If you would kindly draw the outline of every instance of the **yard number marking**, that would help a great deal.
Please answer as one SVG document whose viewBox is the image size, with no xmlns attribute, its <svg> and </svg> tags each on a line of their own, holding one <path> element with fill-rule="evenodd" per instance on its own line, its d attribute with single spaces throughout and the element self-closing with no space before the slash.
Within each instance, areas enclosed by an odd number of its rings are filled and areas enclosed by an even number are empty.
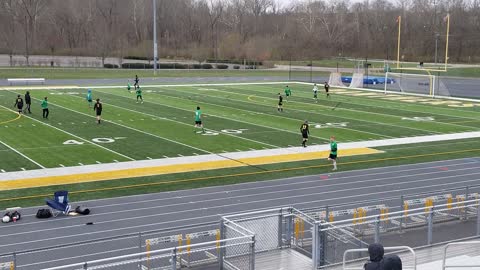
<svg viewBox="0 0 480 270">
<path fill-rule="evenodd" d="M 403 117 L 402 120 L 419 121 L 417 122 L 426 121 L 433 121 L 435 120 L 434 117 Z"/>
</svg>

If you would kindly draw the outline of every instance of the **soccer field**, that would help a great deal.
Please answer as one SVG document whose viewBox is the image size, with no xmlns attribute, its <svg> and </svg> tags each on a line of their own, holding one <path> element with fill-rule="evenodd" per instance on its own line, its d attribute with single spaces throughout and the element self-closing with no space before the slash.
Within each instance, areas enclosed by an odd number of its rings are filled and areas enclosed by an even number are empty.
<svg viewBox="0 0 480 270">
<path fill-rule="evenodd" d="M 284 112 L 277 112 L 277 93 L 283 93 L 284 84 L 253 84 L 169 86 L 143 86 L 144 104 L 136 103 L 134 91 L 130 93 L 124 88 L 92 88 L 94 98 L 100 98 L 104 104 L 103 117 L 105 121 L 98 126 L 95 122 L 95 114 L 85 100 L 86 88 L 30 90 L 33 98 L 32 113 L 18 118 L 12 106 L 17 94 L 24 94 L 25 90 L 13 89 L 1 91 L 0 136 L 1 145 L 0 168 L 2 172 L 140 160 L 156 159 L 299 146 L 301 141 L 299 129 L 304 120 L 309 120 L 311 127 L 310 145 L 326 144 L 331 135 L 335 135 L 339 144 L 349 142 L 475 131 L 480 130 L 480 112 L 477 105 L 416 98 L 404 99 L 378 94 L 333 89 L 332 97 L 328 99 L 320 92 L 318 104 L 314 102 L 310 85 L 293 83 L 291 87 L 294 94 L 284 104 Z M 203 120 L 207 133 L 202 133 L 193 127 L 193 116 L 196 106 L 200 106 L 204 114 Z M 45 96 L 49 97 L 50 115 L 48 120 L 42 119 L 40 101 Z"/>
</svg>

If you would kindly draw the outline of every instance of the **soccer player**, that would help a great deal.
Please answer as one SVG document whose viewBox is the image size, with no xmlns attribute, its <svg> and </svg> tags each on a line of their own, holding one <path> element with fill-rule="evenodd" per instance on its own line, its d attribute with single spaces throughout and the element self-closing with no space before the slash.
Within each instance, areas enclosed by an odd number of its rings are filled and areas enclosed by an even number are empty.
<svg viewBox="0 0 480 270">
<path fill-rule="evenodd" d="M 277 110 L 280 112 L 283 112 L 283 98 L 281 94 L 279 92 L 278 95 L 279 98 Z"/>
<path fill-rule="evenodd" d="M 15 102 L 14 107 L 17 107 L 19 115 L 20 113 L 21 115 L 23 107 L 24 103 L 23 98 L 22 100 L 21 95 L 17 95 L 16 101 Z"/>
<path fill-rule="evenodd" d="M 138 75 L 135 75 L 134 83 L 135 81 L 134 86 L 135 89 L 139 88 L 139 80 Z"/>
<path fill-rule="evenodd" d="M 86 97 L 86 99 L 88 103 L 89 109 L 90 107 L 91 109 L 93 100 L 92 95 L 92 91 L 89 89 L 88 89 Z"/>
<path fill-rule="evenodd" d="M 328 83 L 329 82 L 324 82 L 324 86 L 327 97 L 328 98 L 330 98 L 329 91 L 329 87 L 330 87 Z"/>
<path fill-rule="evenodd" d="M 100 103 L 100 99 L 96 99 L 96 104 L 95 102 L 94 108 L 93 108 L 96 113 L 97 124 L 100 124 L 101 122 L 101 116 L 103 107 L 101 101 Z"/>
<path fill-rule="evenodd" d="M 131 85 L 129 79 L 127 82 L 127 89 L 130 94 L 131 92 Z"/>
<path fill-rule="evenodd" d="M 285 99 L 288 100 L 288 97 L 291 96 L 291 90 L 288 85 L 286 86 L 284 91 L 286 96 Z"/>
<path fill-rule="evenodd" d="M 328 160 L 333 162 L 333 169 L 334 171 L 337 170 L 336 162 L 337 158 L 337 144 L 334 136 L 331 136 L 330 139 L 330 149 L 331 147 L 329 158 L 328 156 Z"/>
<path fill-rule="evenodd" d="M 140 98 L 142 105 L 143 103 L 142 91 L 139 86 L 136 91 L 136 101 L 137 99 L 136 103 L 140 102 L 139 101 Z"/>
<path fill-rule="evenodd" d="M 306 119 L 305 122 L 301 125 L 300 129 L 302 136 L 303 140 L 302 141 L 302 145 L 303 147 L 307 147 L 306 142 L 308 141 L 309 129 L 308 121 Z"/>
<path fill-rule="evenodd" d="M 41 104 L 42 112 L 43 110 L 42 115 L 44 119 L 48 119 L 49 114 L 48 103 L 48 99 L 49 98 L 45 97 Z"/>
<path fill-rule="evenodd" d="M 202 129 L 202 133 L 205 133 L 205 130 L 204 130 L 201 118 L 202 112 L 199 106 L 197 106 L 195 113 L 195 128 L 200 128 Z M 195 129 L 194 133 L 197 133 Z"/>
<path fill-rule="evenodd" d="M 318 103 L 318 94 L 317 96 L 318 92 L 318 87 L 315 83 L 314 85 L 313 90 L 313 97 L 316 103 Z"/>
<path fill-rule="evenodd" d="M 28 109 L 28 113 L 31 114 L 31 99 L 29 91 L 27 91 L 25 95 L 26 110 L 25 108 L 24 112 L 25 114 Z"/>
</svg>

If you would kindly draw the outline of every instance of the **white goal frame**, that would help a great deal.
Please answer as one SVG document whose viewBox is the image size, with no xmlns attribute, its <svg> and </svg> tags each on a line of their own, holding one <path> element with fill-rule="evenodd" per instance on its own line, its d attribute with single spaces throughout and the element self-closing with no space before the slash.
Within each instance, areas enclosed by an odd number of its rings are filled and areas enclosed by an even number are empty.
<svg viewBox="0 0 480 270">
<path fill-rule="evenodd" d="M 435 75 L 416 74 L 410 73 L 387 72 L 386 72 L 385 75 L 384 90 L 384 94 L 391 93 L 398 93 L 396 92 L 387 90 L 388 80 L 390 74 L 395 75 L 399 76 L 398 77 L 402 76 L 421 77 L 428 77 L 429 79 L 429 94 L 424 94 L 424 95 L 432 97 L 432 98 L 435 97 Z M 413 95 L 418 95 L 418 94 L 401 91 L 402 94 Z"/>
</svg>

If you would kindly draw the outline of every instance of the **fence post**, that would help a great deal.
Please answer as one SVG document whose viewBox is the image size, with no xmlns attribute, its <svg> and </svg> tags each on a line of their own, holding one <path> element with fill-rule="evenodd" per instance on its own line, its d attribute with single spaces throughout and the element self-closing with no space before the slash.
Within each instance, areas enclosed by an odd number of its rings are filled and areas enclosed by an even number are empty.
<svg viewBox="0 0 480 270">
<path fill-rule="evenodd" d="M 282 234 L 283 236 L 283 208 L 280 208 L 279 212 L 278 225 L 278 247 L 281 248 L 283 247 Z"/>
<path fill-rule="evenodd" d="M 220 245 L 218 257 L 220 268 L 220 270 L 222 270 L 225 268 L 223 267 L 224 261 L 224 246 L 223 248 L 221 242 Z M 224 225 L 224 221 L 223 217 L 220 221 L 220 240 L 222 240 L 224 239 L 225 231 Z"/>
<path fill-rule="evenodd" d="M 292 208 L 289 208 L 289 214 L 287 218 L 286 216 L 286 244 L 289 248 L 291 246 L 292 236 L 292 235 L 293 229 L 292 231 L 293 226 L 292 221 L 293 223 L 293 216 L 292 218 L 293 211 L 292 213 Z"/>
<path fill-rule="evenodd" d="M 428 224 L 427 241 L 427 245 L 431 245 L 432 244 L 433 228 L 433 207 L 430 207 L 430 209 L 428 215 Z"/>
<path fill-rule="evenodd" d="M 399 225 L 400 227 L 400 232 L 402 231 L 404 215 L 404 197 L 402 194 L 400 197 L 400 208 L 399 208 L 401 212 Z"/>
<path fill-rule="evenodd" d="M 318 263 L 320 254 L 319 233 L 319 226 L 317 222 L 315 222 L 312 228 L 312 263 L 313 269 L 317 269 L 318 267 Z"/>
<path fill-rule="evenodd" d="M 177 247 L 174 247 L 173 252 L 171 258 L 171 268 L 172 270 L 176 270 L 177 256 Z"/>
<path fill-rule="evenodd" d="M 477 207 L 477 236 L 480 236 L 480 207 Z"/>
<path fill-rule="evenodd" d="M 464 202 L 464 220 L 467 220 L 468 208 Z M 468 201 L 469 190 L 469 186 L 466 186 L 465 201 Z"/>
<path fill-rule="evenodd" d="M 325 221 L 328 222 L 329 218 L 329 213 L 330 215 L 329 211 L 329 207 L 328 204 L 325 208 Z"/>
<path fill-rule="evenodd" d="M 375 229 L 374 242 L 376 243 L 380 243 L 380 216 L 377 216 L 376 219 L 375 225 Z"/>
<path fill-rule="evenodd" d="M 251 252 L 250 269 L 250 270 L 254 270 L 255 268 L 255 240 L 256 242 L 255 237 L 255 235 L 252 236 Z"/>
<path fill-rule="evenodd" d="M 320 223 L 321 224 L 316 224 L 316 231 L 318 235 L 318 261 L 313 265 L 317 267 L 325 265 L 326 247 L 326 232 L 323 230 L 325 226 L 324 225 Z"/>
</svg>

